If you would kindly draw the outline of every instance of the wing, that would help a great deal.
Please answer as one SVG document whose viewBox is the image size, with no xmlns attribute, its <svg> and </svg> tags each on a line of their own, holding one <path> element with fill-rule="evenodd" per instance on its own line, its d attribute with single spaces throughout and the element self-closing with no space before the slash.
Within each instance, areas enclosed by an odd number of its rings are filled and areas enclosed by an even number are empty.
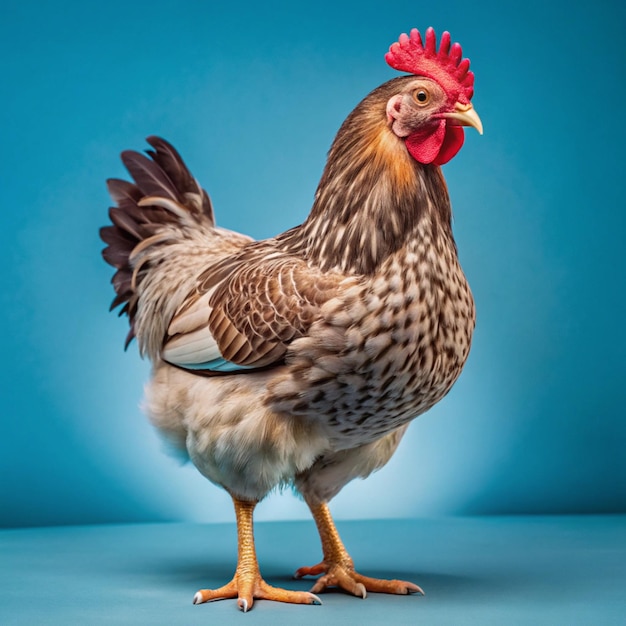
<svg viewBox="0 0 626 626">
<path fill-rule="evenodd" d="M 311 324 L 318 318 L 321 305 L 336 294 L 339 285 L 345 277 L 341 274 L 321 271 L 308 266 L 305 261 L 277 250 L 266 241 L 248 245 L 241 253 L 209 268 L 200 276 L 196 288 L 171 321 L 162 352 L 162 359 L 183 368 L 211 372 L 230 372 L 257 369 L 282 362 L 290 342 L 305 335 Z"/>
</svg>

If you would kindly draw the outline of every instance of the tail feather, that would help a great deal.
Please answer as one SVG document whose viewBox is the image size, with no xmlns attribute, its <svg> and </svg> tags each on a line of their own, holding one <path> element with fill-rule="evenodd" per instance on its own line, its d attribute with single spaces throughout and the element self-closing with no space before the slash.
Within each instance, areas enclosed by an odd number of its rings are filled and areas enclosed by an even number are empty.
<svg viewBox="0 0 626 626">
<path fill-rule="evenodd" d="M 100 229 L 100 237 L 107 245 L 102 252 L 104 260 L 117 270 L 111 281 L 116 293 L 111 306 L 111 311 L 121 305 L 120 315 L 127 314 L 131 326 L 126 342 L 126 347 L 135 335 L 134 323 L 139 299 L 138 292 L 142 279 L 148 269 L 142 261 L 136 262 L 137 253 L 147 247 L 163 242 L 165 238 L 157 236 L 162 229 L 178 225 L 181 221 L 214 225 L 213 209 L 209 197 L 192 175 L 176 150 L 166 141 L 157 137 L 150 137 L 146 140 L 155 149 L 146 151 L 148 156 L 132 151 L 123 151 L 122 160 L 135 182 L 118 179 L 107 180 L 108 191 L 117 206 L 109 209 L 111 224 Z M 173 202 L 177 211 L 167 210 Z"/>
<path fill-rule="evenodd" d="M 167 173 L 176 190 L 184 196 L 180 200 L 189 200 L 190 196 L 196 196 L 199 200 L 199 207 L 206 216 L 214 223 L 214 217 L 212 205 L 209 196 L 192 175 L 185 165 L 179 154 L 173 146 L 159 137 L 152 136 L 147 138 L 147 142 L 156 150 L 146 150 L 147 154 Z"/>
<path fill-rule="evenodd" d="M 132 208 L 141 199 L 142 195 L 138 187 L 132 183 L 121 179 L 109 179 L 107 182 L 109 193 L 120 208 Z"/>
<path fill-rule="evenodd" d="M 109 210 L 109 217 L 113 223 L 113 227 L 117 227 L 117 232 L 129 238 L 140 240 L 146 236 L 146 227 L 142 224 L 149 216 L 137 215 L 137 204 L 131 207 L 121 208 L 111 207 Z"/>
<path fill-rule="evenodd" d="M 127 169 L 136 182 L 137 185 L 146 196 L 166 197 L 179 202 L 182 200 L 181 195 L 176 188 L 166 172 L 154 161 L 142 154 L 137 152 L 128 150 L 121 153 L 121 159 Z"/>
<path fill-rule="evenodd" d="M 100 237 L 109 246 L 103 250 L 103 256 L 107 263 L 118 269 L 123 268 L 127 263 L 129 255 L 139 238 L 126 230 L 118 223 L 117 225 L 104 227 L 100 229 Z"/>
</svg>

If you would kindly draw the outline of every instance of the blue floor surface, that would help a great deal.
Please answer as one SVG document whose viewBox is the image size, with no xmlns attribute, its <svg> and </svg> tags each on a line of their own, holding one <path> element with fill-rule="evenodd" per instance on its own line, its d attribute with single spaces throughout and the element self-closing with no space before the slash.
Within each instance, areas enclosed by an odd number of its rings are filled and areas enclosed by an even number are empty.
<svg viewBox="0 0 626 626">
<path fill-rule="evenodd" d="M 298 606 L 258 601 L 249 615 L 239 612 L 233 599 L 195 606 L 190 602 L 197 589 L 221 586 L 232 577 L 236 556 L 235 525 L 168 524 L 5 530 L 0 532 L 0 625 L 9 626 L 185 625 L 234 624 L 343 625 L 347 624 L 468 625 L 626 625 L 626 516 L 563 517 L 449 518 L 434 520 L 400 520 L 338 523 L 338 527 L 359 571 L 365 574 L 411 580 L 423 587 L 427 596 L 389 596 L 371 593 L 365 601 L 336 591 L 322 594 L 323 606 Z M 262 573 L 271 584 L 305 591 L 312 583 L 289 578 L 298 566 L 315 564 L 320 558 L 318 539 L 312 522 L 257 523 L 257 547 Z"/>
</svg>

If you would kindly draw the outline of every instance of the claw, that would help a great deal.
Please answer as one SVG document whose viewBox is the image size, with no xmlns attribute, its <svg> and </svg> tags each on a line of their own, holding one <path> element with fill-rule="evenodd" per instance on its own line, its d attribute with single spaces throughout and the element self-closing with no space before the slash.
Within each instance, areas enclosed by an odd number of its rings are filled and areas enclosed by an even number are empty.
<svg viewBox="0 0 626 626">
<path fill-rule="evenodd" d="M 202 595 L 200 592 L 198 592 L 194 595 L 193 600 L 193 604 L 195 605 L 200 604 L 204 602 Z"/>
<path fill-rule="evenodd" d="M 238 602 L 239 607 L 245 614 L 248 610 L 248 601 L 244 598 L 240 598 Z"/>
<path fill-rule="evenodd" d="M 362 583 L 357 583 L 356 587 L 356 591 L 361 593 L 355 593 L 355 595 L 359 595 L 364 599 L 366 599 L 367 595 L 367 591 L 365 587 Z"/>
<path fill-rule="evenodd" d="M 414 593 L 421 594 L 419 595 L 425 596 L 425 592 L 422 589 L 422 588 L 415 584 L 410 582 L 406 582 L 405 584 L 407 589 L 406 590 L 407 595 Z"/>
</svg>

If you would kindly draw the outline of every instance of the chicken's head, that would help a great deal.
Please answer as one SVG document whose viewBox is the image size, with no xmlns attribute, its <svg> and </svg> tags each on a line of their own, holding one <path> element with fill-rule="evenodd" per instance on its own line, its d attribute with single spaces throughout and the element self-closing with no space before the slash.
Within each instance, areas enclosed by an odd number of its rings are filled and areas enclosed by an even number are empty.
<svg viewBox="0 0 626 626">
<path fill-rule="evenodd" d="M 389 125 L 393 133 L 404 140 L 410 154 L 420 163 L 441 165 L 449 161 L 460 149 L 464 140 L 463 126 L 472 126 L 482 134 L 482 124 L 470 101 L 473 94 L 474 75 L 469 70 L 469 59 L 463 59 L 460 45 L 456 43 L 452 45 L 449 32 L 443 32 L 438 52 L 436 46 L 436 38 L 433 28 L 426 30 L 425 46 L 417 29 L 413 29 L 409 36 L 403 34 L 391 47 L 386 56 L 387 63 L 394 68 L 414 74 L 415 78 L 402 82 L 402 90 L 387 101 L 386 112 Z"/>
</svg>

